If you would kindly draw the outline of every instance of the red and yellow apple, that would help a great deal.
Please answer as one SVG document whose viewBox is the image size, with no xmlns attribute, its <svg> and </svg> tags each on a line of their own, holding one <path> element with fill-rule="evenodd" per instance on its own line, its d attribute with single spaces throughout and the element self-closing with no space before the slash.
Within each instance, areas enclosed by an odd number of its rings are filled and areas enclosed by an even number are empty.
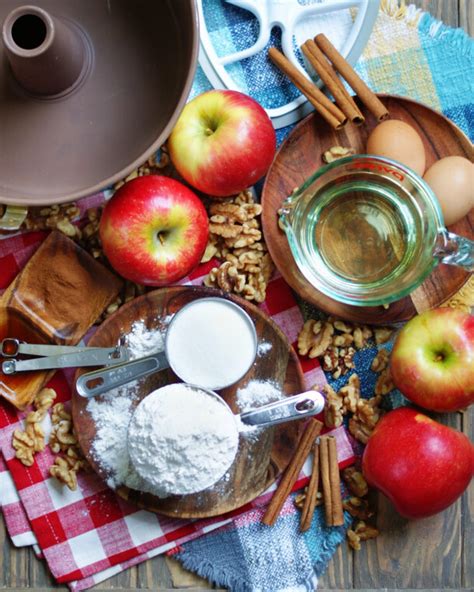
<svg viewBox="0 0 474 592">
<path fill-rule="evenodd" d="M 148 175 L 130 180 L 117 191 L 104 208 L 100 224 L 100 236 L 105 254 L 114 269 L 122 276 L 137 283 L 155 286 L 168 285 L 184 277 L 199 263 L 205 250 L 208 238 L 208 219 L 206 211 L 201 201 L 192 191 L 176 180 L 164 176 Z"/>
<path fill-rule="evenodd" d="M 387 413 L 378 423 L 369 439 L 363 454 L 362 465 L 363 473 L 368 483 L 378 489 L 388 497 L 402 516 L 409 518 L 419 518 L 436 514 L 451 505 L 468 487 L 474 472 L 474 448 L 467 436 L 435 421 L 414 409 L 405 407 Z"/>
<path fill-rule="evenodd" d="M 221 197 L 238 193 L 252 185 L 265 175 L 274 158 L 276 146 L 276 135 L 270 119 L 263 108 L 252 98 L 240 92 L 229 90 L 212 90 L 200 95 L 188 103 L 183 110 L 169 138 L 168 147 L 172 162 L 180 174 L 189 184 L 208 195 Z"/>
<path fill-rule="evenodd" d="M 474 316 L 462 311 L 450 308 L 439 308 L 424 313 L 411 319 L 402 329 L 396 339 L 390 361 L 390 366 L 394 384 L 410 400 L 420 406 L 433 411 L 445 412 L 463 409 L 474 402 Z"/>
</svg>

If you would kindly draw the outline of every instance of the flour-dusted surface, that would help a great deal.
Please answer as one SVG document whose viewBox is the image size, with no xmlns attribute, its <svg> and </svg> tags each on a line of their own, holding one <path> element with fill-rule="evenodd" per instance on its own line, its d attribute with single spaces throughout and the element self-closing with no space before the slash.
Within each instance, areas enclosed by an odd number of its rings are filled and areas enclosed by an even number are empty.
<svg viewBox="0 0 474 592">
<path fill-rule="evenodd" d="M 260 358 L 264 356 L 271 351 L 272 347 L 272 344 L 268 342 L 260 342 L 257 349 L 257 354 Z"/>
<path fill-rule="evenodd" d="M 267 380 L 251 380 L 245 386 L 238 389 L 236 395 L 237 404 L 241 412 L 250 410 L 278 400 L 284 397 L 281 389 L 274 382 Z"/>
<path fill-rule="evenodd" d="M 123 484 L 135 489 L 141 489 L 142 481 L 131 465 L 128 452 L 127 436 L 129 423 L 132 416 L 134 395 L 137 387 L 127 388 L 121 387 L 111 391 L 99 399 L 93 398 L 88 402 L 87 409 L 96 424 L 96 434 L 92 446 L 92 453 L 95 459 L 108 474 L 107 484 L 114 489 Z"/>
<path fill-rule="evenodd" d="M 281 390 L 274 382 L 267 380 L 251 380 L 245 386 L 238 389 L 236 395 L 236 400 L 238 407 L 241 412 L 252 410 L 285 397 Z M 264 428 L 244 423 L 239 416 L 239 430 L 245 439 L 251 442 L 256 442 L 264 430 L 269 428 Z"/>
<path fill-rule="evenodd" d="M 148 329 L 143 320 L 133 322 L 130 333 L 126 336 L 126 344 L 130 352 L 130 357 L 132 360 L 140 358 L 162 351 L 164 348 L 164 329 L 160 328 L 152 329 Z M 168 324 L 171 317 L 166 317 L 163 321 L 164 327 Z"/>
<path fill-rule="evenodd" d="M 86 409 L 94 421 L 96 428 L 96 434 L 92 444 L 92 455 L 101 468 L 108 473 L 107 484 L 114 489 L 123 484 L 133 489 L 146 490 L 146 486 L 143 481 L 133 468 L 130 462 L 127 440 L 128 434 L 128 428 L 133 412 L 133 404 L 136 400 L 140 385 L 138 380 L 112 390 L 100 397 L 89 399 Z M 126 336 L 125 345 L 129 348 L 131 360 L 144 357 L 163 350 L 165 329 L 171 317 L 167 317 L 162 320 L 159 328 L 148 329 L 143 320 L 135 321 L 132 326 L 130 333 Z"/>
<path fill-rule="evenodd" d="M 141 477 L 146 481 L 149 491 L 161 497 L 172 494 L 187 494 L 201 491 L 214 484 L 223 476 L 234 460 L 238 447 L 238 430 L 233 414 L 217 399 L 196 388 L 179 383 L 165 386 L 152 393 L 142 401 L 136 409 L 129 427 L 129 453 L 134 467 Z"/>
</svg>

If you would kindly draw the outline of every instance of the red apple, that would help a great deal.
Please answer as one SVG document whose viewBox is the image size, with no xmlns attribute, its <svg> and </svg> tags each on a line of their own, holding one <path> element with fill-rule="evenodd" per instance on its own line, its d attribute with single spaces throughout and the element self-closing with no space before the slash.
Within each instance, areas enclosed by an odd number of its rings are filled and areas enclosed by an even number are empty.
<svg viewBox="0 0 474 592">
<path fill-rule="evenodd" d="M 439 308 L 422 314 L 409 321 L 400 332 L 394 345 L 390 363 L 393 380 L 398 389 L 411 401 L 427 409 L 442 412 L 460 410 L 474 402 L 474 316 L 464 312 L 450 308 Z"/>
<path fill-rule="evenodd" d="M 165 176 L 147 175 L 130 180 L 118 190 L 107 204 L 102 215 L 100 225 L 100 236 L 105 254 L 113 267 L 120 275 L 137 283 L 156 286 L 168 285 L 184 277 L 199 263 L 206 247 L 208 236 L 208 219 L 206 211 L 200 199 L 190 190 L 181 183 Z"/>
<path fill-rule="evenodd" d="M 187 104 L 181 114 L 172 132 L 168 142 L 169 151 L 173 164 L 184 179 L 194 187 L 212 196 L 227 196 L 238 193 L 252 185 L 265 175 L 274 158 L 276 146 L 276 135 L 270 119 L 263 108 L 253 99 L 242 93 L 230 90 L 213 90 L 200 95 Z"/>
<path fill-rule="evenodd" d="M 362 464 L 363 473 L 368 483 L 383 492 L 392 502 L 399 513 L 406 518 L 420 518 L 440 512 L 453 503 L 468 487 L 474 472 L 474 447 L 464 434 L 436 422 L 430 418 L 411 408 L 400 408 L 390 412 L 380 420 L 369 439 L 363 455 Z"/>
</svg>

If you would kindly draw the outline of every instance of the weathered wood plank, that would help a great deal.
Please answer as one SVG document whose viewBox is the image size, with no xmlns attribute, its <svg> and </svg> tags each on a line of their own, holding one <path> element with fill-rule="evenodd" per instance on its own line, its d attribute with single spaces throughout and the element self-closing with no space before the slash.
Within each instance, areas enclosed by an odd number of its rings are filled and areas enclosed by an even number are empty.
<svg viewBox="0 0 474 592">
<path fill-rule="evenodd" d="M 171 575 L 166 562 L 165 556 L 160 556 L 155 559 L 141 564 L 136 568 L 137 572 L 137 587 L 146 589 L 151 588 L 157 590 L 165 589 L 175 587 L 172 580 Z M 195 582 L 193 587 L 198 587 Z"/>
<path fill-rule="evenodd" d="M 412 2 L 407 2 L 407 4 L 411 3 L 415 4 L 420 8 L 428 12 L 438 19 L 443 21 L 446 24 L 455 27 L 459 27 L 459 13 L 457 0 L 412 0 Z"/>
<path fill-rule="evenodd" d="M 468 490 L 463 496 L 461 505 L 462 511 L 462 540 L 463 544 L 462 557 L 462 586 L 467 589 L 474 589 L 474 494 L 474 487 L 472 483 Z M 469 410 L 462 415 L 463 432 L 474 442 L 474 406 L 471 406 Z"/>
<path fill-rule="evenodd" d="M 353 554 L 344 541 L 339 547 L 329 563 L 326 571 L 321 577 L 319 581 L 319 586 L 318 590 L 324 588 L 333 590 L 334 589 L 352 589 L 353 585 Z"/>
<path fill-rule="evenodd" d="M 188 589 L 194 587 L 199 587 L 203 589 L 212 589 L 212 586 L 204 579 L 184 569 L 178 561 L 172 558 L 166 558 L 165 561 L 167 567 L 170 573 L 173 587 L 178 588 L 184 588 Z"/>
<path fill-rule="evenodd" d="M 28 581 L 30 586 L 35 588 L 52 587 L 56 585 L 54 580 L 44 560 L 38 560 L 35 555 L 32 549 L 28 549 L 29 576 Z M 65 590 L 66 590 L 66 587 L 61 587 Z"/>
<path fill-rule="evenodd" d="M 34 588 L 34 592 L 50 592 L 54 589 L 54 592 L 60 592 L 63 590 L 67 590 L 69 589 L 57 586 L 53 588 Z M 32 592 L 32 587 L 16 587 L 14 588 L 8 588 L 8 592 Z M 159 590 L 159 592 L 176 592 L 176 588 L 169 587 L 163 588 L 158 588 L 154 587 L 153 590 Z M 106 588 L 101 585 L 93 588 L 94 592 L 110 592 L 110 588 Z M 201 592 L 204 590 L 201 588 L 194 587 L 190 588 L 185 588 L 186 592 Z M 137 588 L 131 588 L 129 589 L 123 589 L 124 592 L 136 592 Z M 216 588 L 214 592 L 225 592 L 225 590 Z M 355 591 L 358 592 L 367 592 L 365 591 Z M 431 590 L 428 592 L 436 592 Z M 116 587 L 115 590 L 119 590 Z M 386 592 L 392 592 L 391 590 Z M 425 590 L 420 592 L 426 592 Z"/>
<path fill-rule="evenodd" d="M 468 32 L 470 36 L 474 35 L 474 2 L 471 0 L 459 0 L 459 23 L 461 27 Z"/>
<path fill-rule="evenodd" d="M 402 592 L 460 592 L 459 589 L 449 587 L 447 588 L 414 588 L 406 589 Z M 318 592 L 347 592 L 347 589 L 323 588 L 318 588 Z M 31 588 L 21 587 L 23 588 L 12 588 L 7 591 L 9 592 L 32 592 Z M 357 588 L 355 589 L 351 589 L 351 592 L 374 592 L 374 588 Z M 101 586 L 93 588 L 94 592 L 109 592 L 110 588 L 105 588 Z M 193 588 L 185 588 L 186 592 L 203 592 L 202 588 L 191 587 Z M 36 592 L 51 592 L 51 588 L 38 588 L 33 591 Z M 176 592 L 177 588 L 164 588 L 159 590 L 162 592 Z M 399 589 L 395 588 L 384 588 L 382 592 L 399 592 Z M 216 588 L 214 592 L 225 592 L 225 590 Z M 126 590 L 122 592 L 135 592 L 136 589 Z M 56 587 L 54 592 L 58 592 L 63 588 Z"/>
</svg>

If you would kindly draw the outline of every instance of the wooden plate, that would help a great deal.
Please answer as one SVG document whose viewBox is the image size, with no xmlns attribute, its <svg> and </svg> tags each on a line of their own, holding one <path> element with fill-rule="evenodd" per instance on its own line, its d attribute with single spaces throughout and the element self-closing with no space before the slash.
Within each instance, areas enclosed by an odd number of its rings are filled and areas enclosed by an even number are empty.
<svg viewBox="0 0 474 592">
<path fill-rule="evenodd" d="M 331 147 L 338 145 L 352 147 L 359 153 L 364 153 L 368 136 L 377 123 L 371 114 L 358 102 L 366 118 L 366 125 L 360 126 L 348 125 L 340 131 L 335 131 L 316 113 L 309 115 L 296 126 L 281 146 L 267 175 L 263 190 L 262 199 L 263 210 L 262 219 L 265 238 L 273 260 L 286 281 L 302 298 L 326 312 L 348 320 L 366 323 L 383 323 L 405 321 L 424 311 L 438 306 L 455 294 L 469 278 L 469 273 L 453 266 L 439 265 L 424 283 L 409 296 L 391 304 L 388 309 L 381 307 L 359 307 L 338 303 L 313 288 L 300 272 L 293 258 L 285 235 L 279 228 L 277 222 L 277 212 L 285 198 L 323 164 L 322 154 Z M 440 158 L 452 155 L 458 155 L 472 159 L 472 145 L 463 132 L 444 116 L 430 108 L 413 100 L 389 95 L 380 95 L 390 112 L 392 118 L 405 121 L 415 128 L 422 138 L 426 154 L 427 168 Z M 474 238 L 474 209 L 463 219 L 448 228 L 454 232 L 470 238 Z"/>
<path fill-rule="evenodd" d="M 161 319 L 176 312 L 190 301 L 207 296 L 219 296 L 234 301 L 248 312 L 255 324 L 259 341 L 271 344 L 271 349 L 262 356 L 257 355 L 256 362 L 246 375 L 236 384 L 219 392 L 235 413 L 239 412 L 236 403 L 236 390 L 252 380 L 271 380 L 280 385 L 286 395 L 295 394 L 304 390 L 302 371 L 298 359 L 286 337 L 273 321 L 257 307 L 240 298 L 212 289 L 196 287 L 171 287 L 151 292 L 128 303 L 103 323 L 91 339 L 88 345 L 101 346 L 110 346 L 117 343 L 119 335 L 129 333 L 133 322 L 143 320 L 148 328 L 158 327 Z M 254 499 L 270 486 L 286 467 L 293 454 L 300 435 L 301 422 L 295 421 L 267 429 L 254 441 L 241 436 L 238 453 L 227 480 L 222 479 L 215 486 L 200 493 L 161 499 L 150 494 L 123 487 L 116 491 L 123 498 L 145 509 L 171 516 L 185 518 L 199 518 L 215 516 L 231 511 Z M 81 448 L 95 471 L 104 479 L 109 476 L 91 454 L 92 443 L 96 433 L 95 424 L 87 410 L 87 400 L 74 393 L 72 401 L 73 420 Z M 180 381 L 170 370 L 166 370 L 148 378 L 140 391 L 140 400 L 153 390 L 167 383 Z M 85 370 L 78 370 L 76 377 Z"/>
</svg>

